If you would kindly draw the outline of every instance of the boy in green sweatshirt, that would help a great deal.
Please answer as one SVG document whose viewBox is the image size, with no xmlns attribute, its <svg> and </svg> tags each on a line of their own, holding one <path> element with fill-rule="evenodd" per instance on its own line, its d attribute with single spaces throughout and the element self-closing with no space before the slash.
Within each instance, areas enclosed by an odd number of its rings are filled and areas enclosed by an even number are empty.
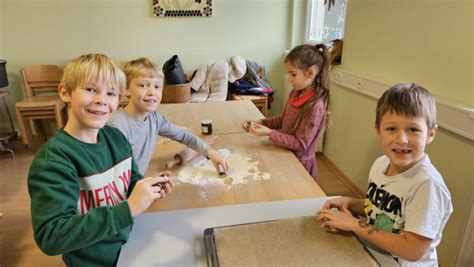
<svg viewBox="0 0 474 267">
<path fill-rule="evenodd" d="M 87 54 L 72 60 L 66 67 L 59 88 L 59 95 L 68 107 L 68 121 L 63 129 L 56 132 L 38 151 L 30 167 L 28 178 L 28 187 L 31 200 L 31 212 L 35 240 L 42 251 L 49 255 L 61 254 L 65 263 L 69 266 L 112 266 L 116 264 L 121 247 L 127 240 L 133 224 L 133 217 L 143 212 L 156 200 L 171 192 L 172 185 L 166 177 L 170 172 L 159 173 L 157 176 L 145 178 L 140 174 L 132 155 L 131 147 L 123 135 L 116 129 L 105 125 L 109 117 L 117 108 L 120 96 L 125 88 L 125 76 L 115 63 L 104 55 L 98 54 Z"/>
</svg>

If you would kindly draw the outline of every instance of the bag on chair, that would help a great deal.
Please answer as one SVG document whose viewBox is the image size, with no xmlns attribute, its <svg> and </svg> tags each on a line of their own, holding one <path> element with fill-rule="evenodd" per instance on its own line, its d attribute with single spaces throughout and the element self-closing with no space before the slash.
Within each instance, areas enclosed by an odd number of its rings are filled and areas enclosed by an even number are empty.
<svg viewBox="0 0 474 267">
<path fill-rule="evenodd" d="M 163 71 L 165 76 L 166 82 L 166 84 L 182 84 L 187 82 L 186 76 L 185 75 L 181 64 L 177 55 L 174 55 L 168 60 L 164 63 L 163 67 Z"/>
</svg>

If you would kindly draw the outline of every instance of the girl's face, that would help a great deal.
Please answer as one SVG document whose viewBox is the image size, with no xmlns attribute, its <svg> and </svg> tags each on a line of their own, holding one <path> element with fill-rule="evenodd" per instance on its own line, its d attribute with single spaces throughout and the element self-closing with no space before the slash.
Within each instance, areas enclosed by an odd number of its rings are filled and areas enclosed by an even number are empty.
<svg viewBox="0 0 474 267">
<path fill-rule="evenodd" d="M 312 83 L 317 73 L 317 71 L 315 67 L 311 67 L 306 71 L 303 70 L 298 68 L 289 62 L 285 62 L 285 67 L 288 73 L 288 80 L 289 82 L 292 86 L 294 90 L 302 91 L 308 91 L 312 89 L 313 89 Z"/>
</svg>

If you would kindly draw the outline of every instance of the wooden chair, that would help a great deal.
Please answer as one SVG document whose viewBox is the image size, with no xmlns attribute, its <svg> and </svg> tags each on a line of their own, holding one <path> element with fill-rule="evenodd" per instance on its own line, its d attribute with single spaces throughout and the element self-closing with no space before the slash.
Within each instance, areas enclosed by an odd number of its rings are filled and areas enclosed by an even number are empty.
<svg viewBox="0 0 474 267">
<path fill-rule="evenodd" d="M 31 119 L 39 135 L 45 136 L 44 130 L 41 124 L 36 120 L 51 119 L 55 119 L 58 129 L 64 127 L 66 119 L 66 104 L 59 98 L 58 91 L 58 86 L 62 77 L 63 69 L 55 65 L 32 65 L 21 70 L 21 75 L 26 95 L 26 98 L 16 103 L 15 107 L 21 133 L 23 144 L 34 150 L 37 148 L 34 146 L 32 129 L 30 123 Z"/>
<path fill-rule="evenodd" d="M 264 116 L 267 117 L 268 113 L 268 96 L 264 95 L 253 95 L 241 94 L 229 93 L 228 98 L 230 100 L 251 100 Z M 261 79 L 265 79 L 265 68 L 263 65 L 258 69 L 257 74 L 260 78 Z"/>
</svg>

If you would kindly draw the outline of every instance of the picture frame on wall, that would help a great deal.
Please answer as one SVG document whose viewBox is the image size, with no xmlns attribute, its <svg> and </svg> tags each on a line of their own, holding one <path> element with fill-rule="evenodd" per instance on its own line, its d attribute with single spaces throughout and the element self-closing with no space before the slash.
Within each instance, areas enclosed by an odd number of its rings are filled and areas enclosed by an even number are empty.
<svg viewBox="0 0 474 267">
<path fill-rule="evenodd" d="M 211 17 L 213 12 L 212 1 L 214 0 L 153 0 L 152 2 L 153 16 L 158 17 Z"/>
</svg>

